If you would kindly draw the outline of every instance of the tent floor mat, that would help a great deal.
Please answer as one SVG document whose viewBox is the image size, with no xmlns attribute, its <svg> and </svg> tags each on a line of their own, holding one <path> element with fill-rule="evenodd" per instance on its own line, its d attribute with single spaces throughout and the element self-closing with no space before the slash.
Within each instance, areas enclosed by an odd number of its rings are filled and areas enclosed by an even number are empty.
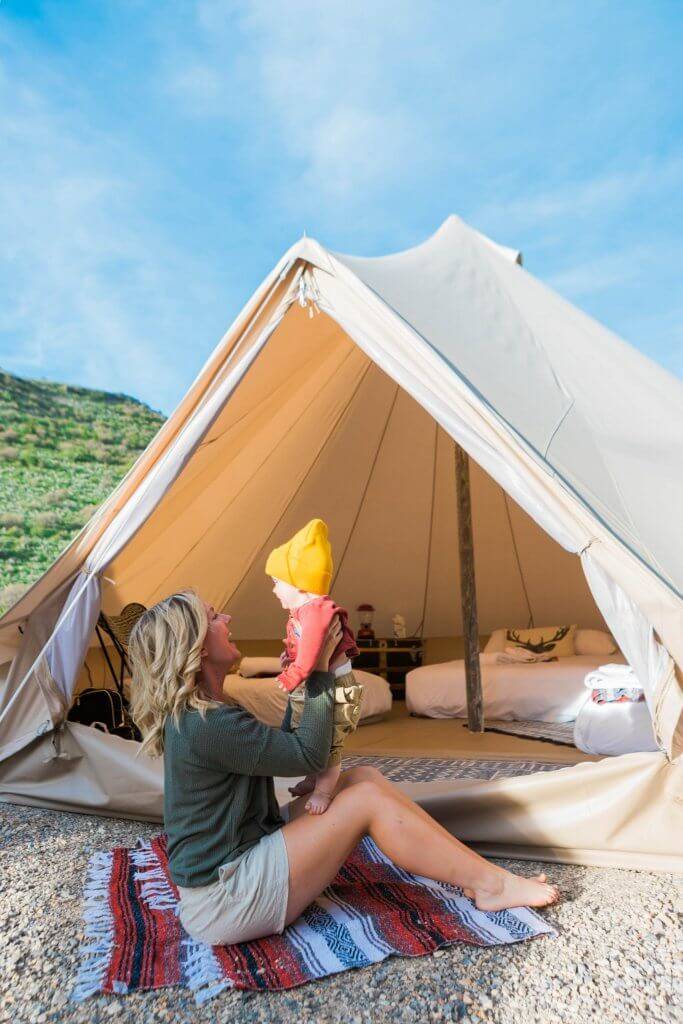
<svg viewBox="0 0 683 1024">
<path fill-rule="evenodd" d="M 344 756 L 343 763 L 344 769 L 365 765 L 376 767 L 389 780 L 396 783 L 418 783 L 454 780 L 458 779 L 487 780 L 525 775 L 556 770 L 565 767 L 561 764 L 544 762 L 535 760 L 480 759 L 462 758 L 449 759 L 421 757 L 363 756 Z"/>
<path fill-rule="evenodd" d="M 395 700 L 388 716 L 382 722 L 362 726 L 345 740 L 344 755 L 416 758 L 490 760 L 554 762 L 561 766 L 600 760 L 597 756 L 585 754 L 572 746 L 551 743 L 523 736 L 489 732 L 487 727 L 498 728 L 517 724 L 491 719 L 484 721 L 488 731 L 481 733 L 470 733 L 463 718 L 449 718 L 439 719 L 415 717 L 409 713 L 404 702 Z"/>
<path fill-rule="evenodd" d="M 524 721 L 498 722 L 492 726 L 485 726 L 485 732 L 517 736 L 564 746 L 575 747 L 573 738 L 574 730 L 574 723 L 553 723 L 528 720 Z"/>
</svg>

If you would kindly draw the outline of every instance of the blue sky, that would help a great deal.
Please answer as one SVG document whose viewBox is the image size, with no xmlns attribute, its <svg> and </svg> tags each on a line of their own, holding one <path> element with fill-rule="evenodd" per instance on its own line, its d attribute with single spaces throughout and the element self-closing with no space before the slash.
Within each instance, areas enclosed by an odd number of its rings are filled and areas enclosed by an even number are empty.
<svg viewBox="0 0 683 1024">
<path fill-rule="evenodd" d="M 498 241 L 523 250 L 527 268 L 673 372 L 683 376 L 683 6 L 679 0 L 446 2 L 390 0 L 180 0 L 162 4 L 138 0 L 0 1 L 0 366 L 13 372 L 131 393 L 169 412 L 225 329 L 280 254 L 305 231 L 335 250 L 375 256 L 423 241 L 453 211 Z"/>
</svg>

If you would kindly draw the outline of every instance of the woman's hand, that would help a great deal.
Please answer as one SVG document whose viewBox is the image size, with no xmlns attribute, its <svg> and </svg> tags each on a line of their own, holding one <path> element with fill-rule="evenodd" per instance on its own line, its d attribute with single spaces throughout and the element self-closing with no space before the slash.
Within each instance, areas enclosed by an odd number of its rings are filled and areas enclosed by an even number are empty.
<svg viewBox="0 0 683 1024">
<path fill-rule="evenodd" d="M 326 639 L 321 650 L 319 658 L 315 667 L 317 671 L 321 671 L 325 672 L 329 671 L 329 663 L 332 656 L 342 637 L 342 629 L 338 615 L 335 615 L 330 624 Z"/>
</svg>

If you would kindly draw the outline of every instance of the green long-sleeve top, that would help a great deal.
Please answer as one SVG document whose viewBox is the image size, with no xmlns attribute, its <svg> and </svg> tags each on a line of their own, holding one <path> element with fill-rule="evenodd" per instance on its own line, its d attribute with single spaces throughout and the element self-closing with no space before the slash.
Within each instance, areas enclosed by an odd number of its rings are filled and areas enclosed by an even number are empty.
<svg viewBox="0 0 683 1024">
<path fill-rule="evenodd" d="M 297 733 L 289 731 L 289 714 L 285 716 L 281 730 L 266 726 L 240 707 L 224 704 L 208 710 L 204 718 L 194 708 L 182 712 L 178 727 L 169 715 L 164 728 L 164 825 L 168 836 L 169 868 L 175 884 L 190 888 L 206 885 L 217 879 L 219 866 L 237 858 L 262 838 L 284 825 L 275 796 L 273 776 L 295 776 L 324 770 L 329 756 L 333 727 L 334 676 L 328 673 L 313 672 L 306 682 L 306 702 Z"/>
</svg>

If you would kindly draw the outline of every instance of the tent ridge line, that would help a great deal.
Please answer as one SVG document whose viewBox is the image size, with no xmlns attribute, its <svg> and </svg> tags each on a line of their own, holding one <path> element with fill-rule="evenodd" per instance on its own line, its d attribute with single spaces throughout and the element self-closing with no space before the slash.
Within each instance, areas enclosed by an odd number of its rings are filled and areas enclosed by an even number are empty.
<svg viewBox="0 0 683 1024">
<path fill-rule="evenodd" d="M 401 387 L 397 382 L 396 387 L 384 426 L 381 433 L 368 475 L 354 519 L 352 523 L 342 555 L 333 576 L 332 585 L 336 584 L 350 544 L 352 537 L 361 514 L 379 456 L 393 413 Z M 369 365 L 376 365 L 372 359 Z"/>
<path fill-rule="evenodd" d="M 544 460 L 548 461 L 548 452 L 557 434 L 575 405 L 575 400 L 573 396 L 569 405 L 558 419 L 557 423 L 553 429 L 543 451 L 543 456 Z"/>
<path fill-rule="evenodd" d="M 601 463 L 614 488 L 620 499 L 629 524 L 629 531 L 636 535 L 636 527 L 628 509 L 627 504 L 622 495 L 621 488 L 615 479 L 608 465 L 602 457 L 602 453 L 598 453 L 601 455 Z M 556 437 L 568 416 L 576 406 L 576 401 L 572 397 L 572 401 L 568 409 L 562 415 L 553 431 L 544 451 L 543 457 L 547 461 L 549 457 L 549 451 Z M 658 564 L 658 561 L 652 553 L 647 547 L 647 553 L 653 564 Z M 562 476 L 555 470 L 554 475 L 558 481 L 562 481 Z M 585 422 L 583 415 L 577 407 L 577 415 Z M 586 503 L 586 507 L 594 511 L 593 507 Z"/>
<path fill-rule="evenodd" d="M 258 408 L 254 407 L 249 409 L 229 426 L 209 440 L 201 442 L 197 448 L 205 451 L 210 447 L 223 438 L 250 417 L 258 412 Z M 280 391 L 287 391 L 288 385 L 287 380 L 281 380 L 268 394 L 263 401 L 267 403 L 271 402 Z M 308 367 L 317 359 L 317 353 L 313 353 L 306 361 L 301 364 L 302 370 Z"/>
<path fill-rule="evenodd" d="M 415 632 L 411 636 L 417 635 L 418 629 L 422 636 L 426 629 L 426 613 L 428 601 L 429 584 L 431 576 L 431 561 L 433 534 L 438 456 L 439 425 L 438 421 L 434 419 L 435 431 L 432 476 L 431 501 L 426 563 L 425 582 L 421 621 Z"/>
<path fill-rule="evenodd" d="M 259 549 L 259 553 L 265 548 L 292 505 L 298 495 L 299 491 L 315 468 L 325 450 L 336 434 L 350 407 L 357 396 L 365 378 L 373 364 L 370 360 L 364 369 L 360 380 L 348 401 L 340 413 L 314 460 L 292 493 L 286 506 L 276 523 Z M 224 602 L 221 607 L 227 607 L 228 603 L 232 601 L 247 577 L 253 564 L 253 560 Z M 349 358 L 354 349 L 351 349 L 343 361 Z"/>
<path fill-rule="evenodd" d="M 512 545 L 519 573 L 521 583 L 529 615 L 529 628 L 533 627 L 534 623 L 534 616 L 526 584 L 513 526 L 511 514 L 509 506 L 509 496 L 501 485 L 501 491 L 503 495 L 505 509 L 511 536 Z M 589 544 L 583 550 L 590 546 Z"/>
<path fill-rule="evenodd" d="M 570 402 L 570 409 L 574 402 L 574 398 L 571 392 L 565 387 L 552 362 L 544 346 L 540 344 L 534 331 L 521 313 L 516 301 L 511 294 L 504 280 L 492 268 L 496 283 L 502 293 L 520 318 L 526 331 L 537 349 L 543 353 L 549 369 L 558 387 Z M 487 245 L 480 245 L 488 266 L 492 267 L 491 259 L 493 250 Z M 528 274 L 525 268 L 519 263 L 520 268 L 524 273 Z"/>
<path fill-rule="evenodd" d="M 229 503 L 223 508 L 212 522 L 208 525 L 207 530 L 212 529 L 224 514 L 234 503 L 244 490 L 261 471 L 279 449 L 281 444 L 285 441 L 294 426 L 293 424 L 288 431 L 279 438 L 276 445 L 271 449 L 244 483 L 240 489 L 233 494 Z M 159 585 L 164 583 L 201 542 L 204 537 L 199 537 L 183 556 L 168 572 Z M 354 350 L 350 349 L 339 363 L 338 370 L 342 368 Z M 249 368 L 255 364 L 255 359 Z M 265 344 L 261 351 L 265 349 Z"/>
<path fill-rule="evenodd" d="M 217 407 L 210 418 L 192 450 L 183 454 L 181 458 L 169 486 L 177 480 L 201 443 L 201 438 L 205 437 L 218 418 L 225 404 L 225 400 L 222 405 Z M 248 370 L 258 359 L 266 345 L 268 340 L 284 316 L 284 312 L 266 326 L 256 342 L 258 349 L 252 356 L 247 366 Z M 153 468 L 160 474 L 174 453 L 168 448 Z M 148 515 L 138 524 L 136 529 L 129 536 L 128 543 L 136 536 L 146 523 L 154 510 L 152 508 Z M 109 545 L 118 538 L 125 525 L 124 521 L 119 521 L 118 525 L 109 541 Z M 176 439 L 180 438 L 192 425 L 191 417 L 183 425 Z M 117 556 L 117 551 L 102 567 L 107 567 Z M 230 392 L 231 395 L 245 374 L 243 373 Z M 144 479 L 149 490 L 149 476 Z M 92 559 L 96 546 L 87 558 Z M 248 359 L 249 351 L 241 358 Z M 109 525 L 110 527 L 116 522 L 115 518 Z M 97 543 L 101 543 L 102 536 Z M 87 567 L 87 560 L 83 568 Z M 120 516 L 122 509 L 117 515 Z"/>
</svg>

